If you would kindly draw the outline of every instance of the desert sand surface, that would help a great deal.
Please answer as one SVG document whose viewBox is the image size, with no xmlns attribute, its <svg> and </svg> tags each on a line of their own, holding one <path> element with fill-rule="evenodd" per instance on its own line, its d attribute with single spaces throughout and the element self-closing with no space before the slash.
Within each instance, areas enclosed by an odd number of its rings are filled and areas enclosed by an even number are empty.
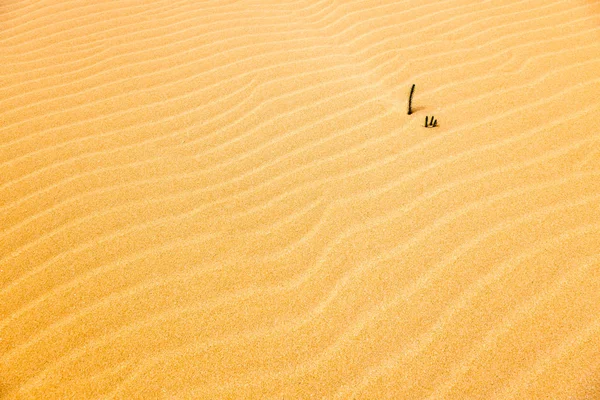
<svg viewBox="0 0 600 400">
<path fill-rule="evenodd" d="M 0 399 L 600 399 L 600 2 L 579 0 L 423 0 L 157 1 L 0 0 Z M 407 114 L 408 93 L 414 83 L 413 114 Z M 424 127 L 425 116 L 438 120 L 435 128 Z"/>
</svg>

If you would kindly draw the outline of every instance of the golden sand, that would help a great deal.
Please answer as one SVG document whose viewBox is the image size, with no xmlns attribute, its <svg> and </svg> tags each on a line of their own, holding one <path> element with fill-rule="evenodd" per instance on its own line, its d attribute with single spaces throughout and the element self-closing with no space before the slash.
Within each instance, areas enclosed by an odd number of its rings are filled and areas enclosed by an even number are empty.
<svg viewBox="0 0 600 400">
<path fill-rule="evenodd" d="M 581 0 L 430 0 L 154 1 L 13 0 L 0 2 L 0 399 L 600 399 L 600 3 Z M 408 91 L 414 83 L 413 114 L 407 115 Z M 424 128 L 425 117 L 436 116 L 438 127 Z"/>
</svg>

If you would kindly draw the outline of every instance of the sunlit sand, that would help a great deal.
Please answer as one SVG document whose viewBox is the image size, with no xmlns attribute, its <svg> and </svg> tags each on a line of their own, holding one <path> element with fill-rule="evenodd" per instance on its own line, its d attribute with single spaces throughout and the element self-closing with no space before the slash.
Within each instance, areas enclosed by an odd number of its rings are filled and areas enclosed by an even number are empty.
<svg viewBox="0 0 600 400">
<path fill-rule="evenodd" d="M 600 4 L 596 1 L 431 1 L 149 1 L 0 1 L 0 399 L 600 399 Z M 411 115 L 407 112 L 409 92 L 414 83 Z"/>
</svg>

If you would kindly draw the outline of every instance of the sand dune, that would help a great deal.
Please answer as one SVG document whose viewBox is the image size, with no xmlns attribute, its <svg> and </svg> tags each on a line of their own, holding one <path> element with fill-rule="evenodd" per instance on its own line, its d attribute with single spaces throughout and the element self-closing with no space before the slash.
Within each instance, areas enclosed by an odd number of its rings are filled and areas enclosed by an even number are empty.
<svg viewBox="0 0 600 400">
<path fill-rule="evenodd" d="M 600 393 L 600 7 L 597 1 L 433 0 L 385 2 L 370 0 L 214 1 L 19 1 L 0 1 L 0 398 L 11 399 L 185 399 L 599 399 Z M 407 115 L 408 91 L 414 83 L 413 114 Z M 424 128 L 425 116 L 436 116 L 438 127 Z"/>
</svg>

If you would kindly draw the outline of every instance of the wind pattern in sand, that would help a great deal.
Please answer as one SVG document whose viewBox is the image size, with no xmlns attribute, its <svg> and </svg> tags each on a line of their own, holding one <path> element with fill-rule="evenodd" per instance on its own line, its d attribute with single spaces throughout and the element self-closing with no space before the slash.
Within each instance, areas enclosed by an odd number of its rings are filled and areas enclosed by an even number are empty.
<svg viewBox="0 0 600 400">
<path fill-rule="evenodd" d="M 156 1 L 11 0 L 0 1 L 0 399 L 600 399 L 600 2 L 579 0 L 424 0 Z M 410 85 L 415 84 L 412 116 L 405 112 Z M 422 127 L 425 115 L 434 115 L 439 124 L 432 130 Z"/>
</svg>

